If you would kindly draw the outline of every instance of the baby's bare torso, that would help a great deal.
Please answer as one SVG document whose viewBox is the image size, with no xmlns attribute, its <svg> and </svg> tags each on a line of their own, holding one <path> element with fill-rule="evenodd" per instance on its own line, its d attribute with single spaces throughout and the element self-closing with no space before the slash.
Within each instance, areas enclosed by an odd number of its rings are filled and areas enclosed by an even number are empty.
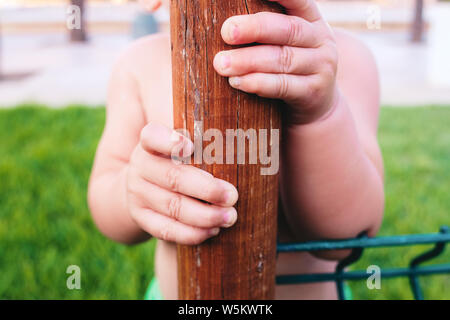
<svg viewBox="0 0 450 320">
<path fill-rule="evenodd" d="M 172 104 L 172 98 L 170 48 L 170 43 L 168 35 L 164 34 L 142 38 L 125 53 L 128 57 L 130 62 L 128 68 L 136 80 L 145 118 L 145 122 L 154 121 L 162 123 L 167 126 L 173 127 Z M 156 276 L 159 282 L 162 294 L 165 299 L 177 299 L 177 271 L 176 244 L 158 240 L 155 262 Z M 333 272 L 336 262 L 325 261 L 314 257 L 308 253 L 293 253 L 289 254 L 279 254 L 277 262 L 277 274 L 287 274 Z M 334 283 L 319 283 L 304 285 L 290 285 L 276 286 L 276 299 L 336 299 L 336 292 Z M 279 239 L 284 242 L 294 241 L 282 216 L 279 225 Z"/>
</svg>

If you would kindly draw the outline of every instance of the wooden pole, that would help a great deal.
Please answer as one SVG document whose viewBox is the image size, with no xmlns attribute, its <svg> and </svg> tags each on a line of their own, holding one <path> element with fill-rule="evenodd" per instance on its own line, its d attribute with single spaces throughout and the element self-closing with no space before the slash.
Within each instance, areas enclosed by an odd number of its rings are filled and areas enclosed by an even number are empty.
<svg viewBox="0 0 450 320">
<path fill-rule="evenodd" d="M 415 3 L 414 15 L 414 19 L 412 25 L 412 41 L 415 42 L 421 42 L 423 38 L 424 23 L 423 18 L 424 1 L 422 0 L 416 0 Z"/>
<path fill-rule="evenodd" d="M 259 164 L 249 164 L 247 144 L 245 165 L 231 164 L 217 164 L 207 165 L 203 162 L 197 166 L 235 185 L 239 192 L 239 200 L 236 206 L 238 213 L 238 223 L 230 229 L 222 229 L 221 234 L 199 246 L 178 246 L 179 299 L 274 299 L 275 277 L 278 193 L 278 175 L 261 175 L 260 169 L 266 166 Z M 212 63 L 215 54 L 222 50 L 232 48 L 224 43 L 220 34 L 222 24 L 229 16 L 266 11 L 274 11 L 281 12 L 281 7 L 275 4 L 259 0 L 238 0 L 228 1 L 206 0 L 171 0 L 171 29 L 174 105 L 174 125 L 176 129 L 185 128 L 194 138 L 194 121 L 201 121 L 204 128 L 196 127 L 197 131 L 212 128 L 219 129 L 223 134 L 224 146 L 226 129 L 267 129 L 269 133 L 273 129 L 280 129 L 279 101 L 264 99 L 235 90 L 230 87 L 226 78 L 220 76 L 214 71 Z M 279 143 L 278 139 L 270 144 Z"/>
</svg>

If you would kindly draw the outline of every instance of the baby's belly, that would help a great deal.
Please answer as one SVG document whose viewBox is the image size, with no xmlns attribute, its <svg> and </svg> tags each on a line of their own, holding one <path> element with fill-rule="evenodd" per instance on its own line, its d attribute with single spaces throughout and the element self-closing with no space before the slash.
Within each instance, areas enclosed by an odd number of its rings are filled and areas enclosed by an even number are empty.
<svg viewBox="0 0 450 320">
<path fill-rule="evenodd" d="M 177 299 L 178 295 L 177 288 L 177 270 L 176 245 L 163 241 L 158 241 L 155 260 L 155 269 L 156 273 L 163 297 L 168 300 L 172 300 Z M 279 254 L 277 262 L 277 275 L 286 274 L 312 273 L 333 272 L 336 266 L 335 262 L 326 261 L 318 259 L 307 253 L 285 253 Z M 276 299 L 336 299 L 336 288 L 333 282 L 321 283 L 298 285 L 284 285 L 276 287 Z"/>
</svg>

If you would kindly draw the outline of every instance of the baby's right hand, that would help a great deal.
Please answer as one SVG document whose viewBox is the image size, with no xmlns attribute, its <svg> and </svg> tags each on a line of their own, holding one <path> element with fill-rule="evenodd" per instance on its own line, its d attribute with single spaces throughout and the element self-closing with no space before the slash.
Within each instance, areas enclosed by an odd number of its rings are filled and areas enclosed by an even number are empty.
<svg viewBox="0 0 450 320">
<path fill-rule="evenodd" d="M 178 164 L 170 158 L 174 150 L 180 150 L 182 146 L 184 156 L 191 155 L 193 151 L 193 143 L 187 138 L 160 124 L 150 123 L 141 131 L 140 142 L 135 149 L 130 159 L 127 177 L 127 202 L 130 215 L 142 230 L 159 239 L 189 245 L 199 244 L 209 238 L 217 235 L 222 227 L 231 227 L 237 221 L 237 213 L 233 206 L 237 201 L 239 193 L 232 184 L 214 177 L 205 171 L 189 165 Z"/>
</svg>

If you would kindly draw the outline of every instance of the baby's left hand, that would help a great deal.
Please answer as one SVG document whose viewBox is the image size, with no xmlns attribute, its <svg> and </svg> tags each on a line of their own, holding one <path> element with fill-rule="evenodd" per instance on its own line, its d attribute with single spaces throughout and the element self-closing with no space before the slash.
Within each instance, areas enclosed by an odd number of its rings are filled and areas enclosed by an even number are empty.
<svg viewBox="0 0 450 320">
<path fill-rule="evenodd" d="M 231 45 L 241 45 L 255 43 L 262 44 L 219 52 L 214 58 L 214 67 L 220 75 L 229 77 L 229 83 L 234 88 L 268 98 L 275 98 L 284 100 L 288 107 L 288 119 L 293 124 L 303 124 L 310 123 L 326 115 L 329 110 L 337 103 L 339 95 L 336 89 L 336 75 L 338 58 L 336 44 L 332 30 L 322 17 L 314 0 L 268 0 L 278 2 L 286 9 L 287 15 L 268 12 L 230 17 L 223 24 L 221 33 L 224 41 Z"/>
</svg>

